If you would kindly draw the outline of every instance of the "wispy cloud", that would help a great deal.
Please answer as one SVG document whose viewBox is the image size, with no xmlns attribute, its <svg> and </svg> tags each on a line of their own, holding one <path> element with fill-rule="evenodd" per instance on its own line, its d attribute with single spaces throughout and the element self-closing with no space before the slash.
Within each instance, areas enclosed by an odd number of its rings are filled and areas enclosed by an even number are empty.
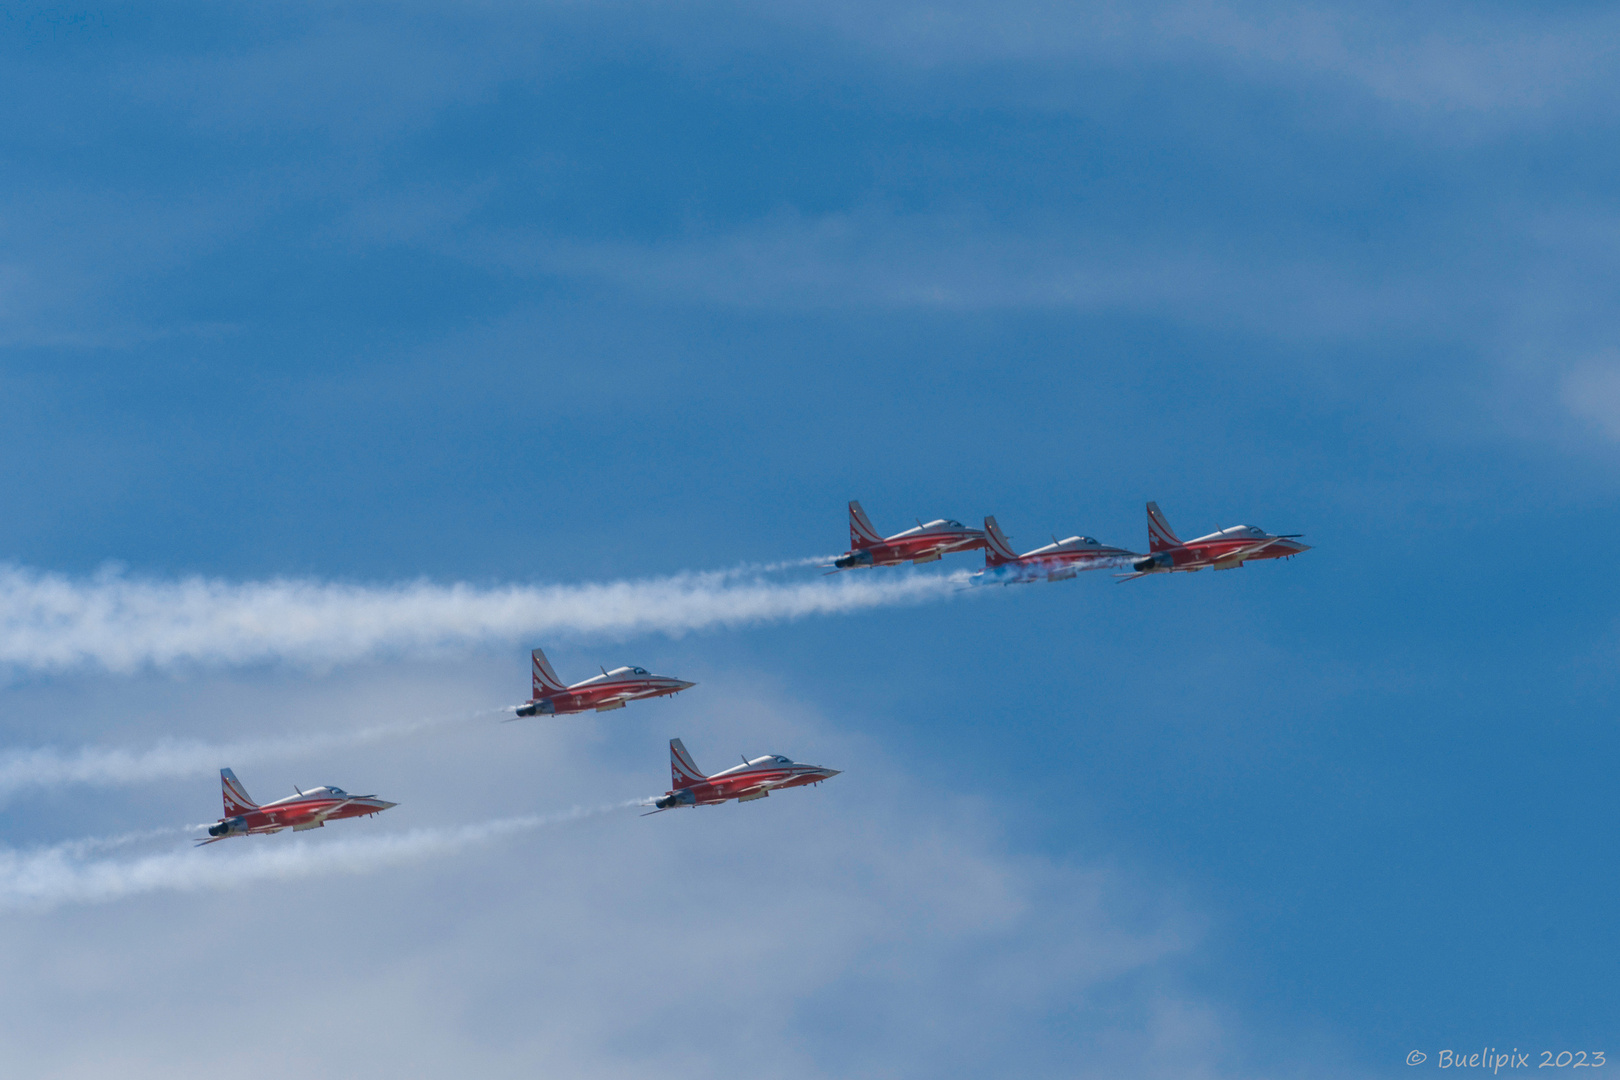
<svg viewBox="0 0 1620 1080">
<path fill-rule="evenodd" d="M 601 281 L 639 295 L 724 307 L 773 310 L 1061 311 L 1165 316 L 1197 324 L 1242 328 L 1292 338 L 1352 337 L 1388 329 L 1433 326 L 1438 301 L 1464 289 L 1455 279 L 1439 279 L 1417 254 L 1409 265 L 1377 266 L 1261 246 L 1236 254 L 1213 239 L 1099 235 L 1062 221 L 993 222 L 973 215 L 932 213 L 897 215 L 876 209 L 816 216 L 781 215 L 722 233 L 644 244 L 623 241 L 577 242 L 517 229 L 487 236 L 461 252 L 472 260 L 494 260 L 520 272 L 537 272 Z"/>
<path fill-rule="evenodd" d="M 771 1063 L 771 1077 L 983 1075 L 1009 1069 L 1021 1076 L 1202 1076 L 1221 1058 L 1224 1016 L 1211 1032 L 1208 1001 L 1178 993 L 1179 973 L 1198 947 L 1202 920 L 1133 875 L 1009 845 L 1002 806 L 919 777 L 856 728 L 840 731 L 770 697 L 736 697 L 733 679 L 699 729 L 684 732 L 702 762 L 732 750 L 775 747 L 848 771 L 832 784 L 745 805 L 636 818 L 637 809 L 549 816 L 543 809 L 592 808 L 663 785 L 667 758 L 652 732 L 618 724 L 492 756 L 487 740 L 444 739 L 438 753 L 397 755 L 387 790 L 412 792 L 400 811 L 307 834 L 244 839 L 177 851 L 178 837 L 103 837 L 46 848 L 15 840 L 0 864 L 0 937 L 17 966 L 46 973 L 4 1000 L 19 1036 L 8 1057 L 29 1074 L 79 1071 L 86 1060 L 139 1076 L 194 1072 L 230 1052 L 275 1062 L 275 1031 L 301 1030 L 295 1062 L 363 1061 L 391 1076 L 429 1068 L 504 1077 L 548 1071 L 596 1078 L 703 1067 L 722 1046 L 728 1061 Z M 195 1022 L 195 986 L 210 984 L 209 1015 L 257 1015 L 267 1022 L 247 1029 Z M 116 1029 L 72 1036 L 74 1010 L 116 1017 Z M 287 676 L 265 692 L 304 702 L 303 680 Z M 208 984 L 222 957 L 252 977 Z M 1172 1010 L 1161 1027 L 1159 1002 L 1167 996 L 1191 1014 Z M 384 706 L 409 700 L 414 690 L 396 684 Z M 189 709 L 206 718 L 211 702 L 191 693 Z M 310 989 L 310 969 L 342 972 Z"/>
<path fill-rule="evenodd" d="M 253 837 L 223 842 L 229 845 L 255 845 L 245 850 L 203 851 L 191 847 L 132 859 L 85 858 L 94 851 L 146 839 L 170 836 L 176 829 L 101 839 L 77 840 L 38 849 L 0 849 L 0 909 L 46 909 L 72 903 L 103 903 L 152 892 L 233 888 L 264 881 L 288 881 L 315 875 L 362 874 L 382 868 L 444 856 L 520 833 L 640 806 L 640 799 L 554 814 L 511 817 L 450 829 L 419 829 L 389 835 L 317 840 Z"/>
<path fill-rule="evenodd" d="M 109 571 L 92 578 L 75 578 L 13 566 L 0 569 L 0 664 L 43 671 L 96 666 L 118 673 L 177 664 L 222 664 L 284 661 L 320 665 L 350 662 L 377 654 L 423 652 L 497 641 L 588 635 L 671 634 L 849 612 L 949 598 L 960 588 L 960 575 L 852 574 L 806 581 L 769 581 L 757 570 L 734 570 L 605 583 L 490 587 L 422 582 L 376 586 L 297 580 L 234 583 L 215 579 L 144 580 Z"/>
<path fill-rule="evenodd" d="M 1197 65 L 1230 71 L 1236 78 L 1257 82 L 1335 82 L 1414 113 L 1441 116 L 1469 113 L 1514 117 L 1534 114 L 1561 101 L 1609 94 L 1604 74 L 1620 25 L 1613 12 L 1603 9 L 1501 9 L 1482 19 L 1480 9 L 1466 5 L 1432 5 L 1420 10 L 1329 3 L 1297 4 L 1179 0 L 1125 4 L 1107 0 L 1058 7 L 1032 0 L 1004 5 L 971 0 L 886 5 L 814 4 L 788 0 L 763 10 L 785 21 L 829 29 L 876 57 L 923 68 L 1001 64 Z"/>
<path fill-rule="evenodd" d="M 91 746 L 68 750 L 57 747 L 16 748 L 0 751 L 0 803 L 21 791 L 67 784 L 125 785 L 208 775 L 224 765 L 239 765 L 294 759 L 333 750 L 359 747 L 510 710 L 488 710 L 482 713 L 371 725 L 355 729 L 219 744 L 200 741 L 167 739 L 145 749 Z"/>
<path fill-rule="evenodd" d="M 1611 439 L 1620 440 L 1620 353 L 1610 350 L 1576 367 L 1564 376 L 1560 388 L 1563 403 L 1572 414 L 1595 424 Z"/>
</svg>

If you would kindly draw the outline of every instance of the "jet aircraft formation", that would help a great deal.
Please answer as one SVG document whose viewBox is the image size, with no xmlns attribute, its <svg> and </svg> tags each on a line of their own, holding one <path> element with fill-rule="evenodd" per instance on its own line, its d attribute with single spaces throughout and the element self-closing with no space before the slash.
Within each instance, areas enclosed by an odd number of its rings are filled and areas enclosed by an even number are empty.
<svg viewBox="0 0 1620 1080">
<path fill-rule="evenodd" d="M 1271 534 L 1252 524 L 1232 526 L 1188 541 L 1180 540 L 1155 502 L 1147 502 L 1149 550 L 1144 554 L 1102 544 L 1081 534 L 1018 554 L 991 515 L 984 518 L 983 530 L 969 528 L 952 519 L 937 519 L 885 538 L 873 526 L 858 501 L 849 502 L 850 549 L 833 560 L 830 572 L 939 561 L 947 554 L 983 549 L 985 567 L 968 578 L 975 585 L 1067 580 L 1088 569 L 1117 568 L 1120 581 L 1154 574 L 1236 569 L 1247 562 L 1291 557 L 1310 549 L 1297 534 Z M 655 814 L 670 809 L 753 801 L 781 789 L 818 784 L 840 771 L 796 762 L 782 755 L 766 755 L 711 775 L 699 770 L 679 737 L 670 740 L 672 789 L 650 803 Z M 328 785 L 262 805 L 252 802 L 229 767 L 221 770 L 224 814 L 198 846 L 233 837 L 320 828 L 330 820 L 374 815 L 397 805 L 374 796 L 354 796 Z M 563 683 L 540 648 L 531 653 L 532 697 L 512 710 L 515 718 L 615 710 L 632 701 L 671 696 L 697 684 L 632 666 L 619 667 L 573 684 Z"/>
<path fill-rule="evenodd" d="M 1129 567 L 1131 572 L 1119 575 L 1123 581 L 1156 573 L 1238 568 L 1248 561 L 1290 557 L 1310 549 L 1297 541 L 1300 534 L 1270 534 L 1255 525 L 1237 525 L 1185 542 L 1178 539 L 1156 503 L 1148 501 L 1149 551 L 1146 555 L 1100 544 L 1093 538 L 1076 535 L 1018 555 L 992 515 L 985 517 L 983 530 L 970 529 L 951 519 L 935 520 L 886 538 L 873 528 L 858 500 L 849 502 L 850 550 L 834 559 L 831 572 L 905 563 L 921 564 L 939 560 L 947 553 L 984 549 L 985 568 L 969 578 L 975 584 L 1007 584 L 1063 580 L 1089 569 Z"/>
</svg>

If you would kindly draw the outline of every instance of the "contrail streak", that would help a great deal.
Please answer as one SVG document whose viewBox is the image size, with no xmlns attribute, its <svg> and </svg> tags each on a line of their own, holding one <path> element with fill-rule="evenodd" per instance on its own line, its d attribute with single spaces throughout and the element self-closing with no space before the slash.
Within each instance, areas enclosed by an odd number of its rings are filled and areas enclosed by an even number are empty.
<svg viewBox="0 0 1620 1080">
<path fill-rule="evenodd" d="M 866 572 L 804 581 L 769 581 L 762 575 L 789 564 L 605 583 L 490 587 L 422 582 L 374 586 L 285 579 L 237 583 L 197 577 L 168 581 L 133 578 L 113 571 L 79 579 L 15 566 L 0 566 L 0 665 L 47 671 L 93 666 L 120 673 L 179 664 L 236 664 L 277 661 L 322 665 L 350 662 L 377 655 L 422 652 L 547 636 L 624 636 L 652 631 L 669 635 L 951 598 L 963 575 Z"/>
<path fill-rule="evenodd" d="M 150 748 L 138 750 L 110 747 L 85 747 L 70 751 L 52 747 L 0 750 L 0 804 L 23 789 L 71 784 L 122 785 L 208 775 L 223 766 L 295 759 L 330 750 L 361 746 L 426 730 L 496 715 L 507 710 L 488 710 L 463 716 L 379 724 L 346 731 L 321 732 L 276 739 L 255 739 L 217 745 L 194 740 L 162 740 Z"/>
<path fill-rule="evenodd" d="M 234 839 L 199 850 L 190 848 L 131 859 L 85 859 L 88 851 L 156 836 L 160 833 L 75 841 L 37 849 L 0 849 L 0 909 L 46 910 L 68 904 L 113 902 L 134 895 L 162 891 L 224 890 L 261 882 L 294 880 L 314 875 L 358 874 L 455 853 L 513 835 L 645 804 L 639 799 L 592 808 L 577 808 L 562 814 L 520 816 L 449 829 L 423 829 L 371 837 L 303 839 L 280 836 Z"/>
</svg>

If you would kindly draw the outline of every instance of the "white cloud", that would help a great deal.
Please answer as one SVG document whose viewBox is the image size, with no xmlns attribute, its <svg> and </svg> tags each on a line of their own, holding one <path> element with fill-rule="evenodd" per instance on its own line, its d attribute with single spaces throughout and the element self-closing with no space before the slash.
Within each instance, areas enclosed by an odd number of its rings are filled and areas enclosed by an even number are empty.
<svg viewBox="0 0 1620 1080">
<path fill-rule="evenodd" d="M 1576 417 L 1593 423 L 1612 439 L 1620 440 L 1620 352 L 1611 351 L 1595 357 L 1570 371 L 1563 378 L 1560 390 L 1563 403 Z"/>
<path fill-rule="evenodd" d="M 456 1075 L 607 1077 L 741 1071 L 766 1077 L 1182 1076 L 1219 1073 L 1231 1031 L 1221 1009 L 1182 990 L 1179 971 L 1196 947 L 1198 921 L 1125 872 L 1035 853 L 1011 835 L 995 804 L 929 786 L 870 740 L 772 699 L 739 691 L 740 676 L 683 733 L 703 766 L 722 767 L 725 748 L 774 749 L 845 770 L 834 782 L 747 805 L 637 817 L 627 811 L 538 828 L 553 808 L 662 785 L 666 729 L 646 709 L 624 722 L 439 733 L 430 749 L 365 754 L 368 772 L 388 771 L 398 810 L 303 837 L 278 836 L 143 857 L 60 845 L 36 856 L 24 885 L 4 890 L 27 907 L 0 921 L 0 958 L 31 975 L 0 988 L 0 1026 L 12 1070 L 29 1075 L 176 1076 L 225 1067 L 245 1080 L 318 1070 L 404 1077 Z M 373 708 L 401 712 L 417 697 L 407 676 Z M 176 726 L 212 722 L 214 693 L 202 692 Z M 38 910 L 47 893 L 58 901 L 97 901 Z"/>
<path fill-rule="evenodd" d="M 594 808 L 499 819 L 448 829 L 422 829 L 368 836 L 348 834 L 321 842 L 298 837 L 267 843 L 269 836 L 233 838 L 216 842 L 231 845 L 222 853 L 199 857 L 187 842 L 180 849 L 132 857 L 108 857 L 98 853 L 146 838 L 174 841 L 174 828 L 103 838 L 86 838 L 33 849 L 0 849 L 0 909 L 48 909 L 67 904 L 109 903 L 152 892 L 186 892 L 207 889 L 240 889 L 267 882 L 289 882 L 311 877 L 369 873 L 387 867 L 456 854 L 506 837 L 639 805 L 639 799 Z M 183 830 L 200 839 L 200 830 Z"/>
<path fill-rule="evenodd" d="M 476 259 L 492 258 L 520 270 L 602 280 L 650 298 L 735 307 L 786 310 L 848 309 L 1045 310 L 1149 314 L 1226 328 L 1240 327 L 1286 338 L 1316 339 L 1363 335 L 1393 328 L 1433 327 L 1439 294 L 1448 294 L 1457 284 L 1422 267 L 1365 267 L 1323 256 L 1251 248 L 1237 255 L 1214 240 L 1089 235 L 1072 224 L 1028 222 L 1017 228 L 951 215 L 894 216 L 877 211 L 814 218 L 781 217 L 720 234 L 654 244 L 582 243 L 511 233 L 476 244 Z"/>
<path fill-rule="evenodd" d="M 1223 3 L 1212 0 L 1169 0 L 1153 3 L 1096 2 L 1064 6 L 1039 0 L 1010 3 L 957 0 L 877 6 L 844 3 L 810 4 L 790 0 L 767 10 L 785 21 L 831 29 L 875 55 L 922 67 L 999 64 L 1143 66 L 1201 64 L 1246 82 L 1331 81 L 1416 113 L 1442 116 L 1459 112 L 1504 117 L 1531 115 L 1563 100 L 1611 94 L 1607 78 L 1608 60 L 1620 35 L 1620 19 L 1604 8 L 1569 11 L 1496 9 L 1488 15 L 1473 5 L 1432 6 L 1422 9 L 1341 4 Z"/>
<path fill-rule="evenodd" d="M 71 784 L 98 785 L 133 785 L 168 780 L 215 775 L 224 762 L 237 766 L 300 759 L 335 750 L 361 747 L 512 710 L 508 708 L 441 718 L 378 723 L 362 727 L 250 739 L 223 744 L 190 739 L 166 738 L 144 749 L 91 745 L 70 750 L 51 746 L 0 750 L 0 801 L 32 788 L 56 788 Z"/>
</svg>

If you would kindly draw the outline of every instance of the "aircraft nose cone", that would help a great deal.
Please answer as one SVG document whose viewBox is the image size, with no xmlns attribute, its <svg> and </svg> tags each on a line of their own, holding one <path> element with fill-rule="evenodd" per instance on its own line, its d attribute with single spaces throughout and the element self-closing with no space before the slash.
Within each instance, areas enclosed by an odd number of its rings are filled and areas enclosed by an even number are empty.
<svg viewBox="0 0 1620 1080">
<path fill-rule="evenodd" d="M 697 685 L 695 682 L 683 681 L 677 680 L 676 686 L 677 691 L 681 691 Z"/>
<path fill-rule="evenodd" d="M 397 806 L 397 803 L 380 800 L 378 810 L 383 810 Z"/>
</svg>

